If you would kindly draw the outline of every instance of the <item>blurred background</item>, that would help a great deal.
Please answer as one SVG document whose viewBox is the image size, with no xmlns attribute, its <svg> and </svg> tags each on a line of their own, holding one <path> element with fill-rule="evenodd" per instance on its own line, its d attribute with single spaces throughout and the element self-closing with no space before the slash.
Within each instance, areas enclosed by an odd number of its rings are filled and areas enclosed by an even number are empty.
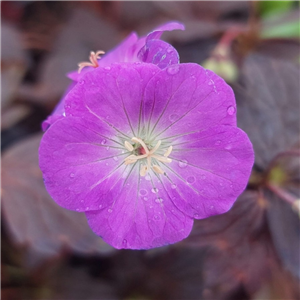
<svg viewBox="0 0 300 300">
<path fill-rule="evenodd" d="M 31 299 L 146 300 L 186 300 L 193 299 L 230 300 L 299 299 L 299 247 L 300 243 L 299 208 L 300 153 L 299 148 L 299 1 L 210 1 L 154 1 L 1 1 L 1 60 L 2 212 L 2 262 L 2 299 L 9 300 Z M 222 76 L 235 90 L 238 112 L 238 124 L 249 136 L 255 148 L 256 162 L 247 188 L 228 213 L 195 222 L 191 236 L 177 244 L 146 251 L 115 250 L 90 231 L 84 215 L 61 208 L 47 195 L 38 164 L 38 149 L 41 136 L 41 122 L 50 114 L 71 81 L 64 74 L 77 68 L 77 62 L 86 61 L 91 50 L 110 50 L 133 30 L 143 36 L 156 26 L 171 20 L 177 20 L 185 24 L 187 30 L 164 33 L 163 38 L 178 50 L 182 62 L 196 62 Z"/>
</svg>

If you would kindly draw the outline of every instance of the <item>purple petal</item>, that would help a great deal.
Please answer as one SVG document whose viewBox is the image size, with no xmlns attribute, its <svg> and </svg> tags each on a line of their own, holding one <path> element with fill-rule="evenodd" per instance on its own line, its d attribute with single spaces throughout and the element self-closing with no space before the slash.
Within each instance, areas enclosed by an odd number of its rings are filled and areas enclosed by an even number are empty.
<svg viewBox="0 0 300 300">
<path fill-rule="evenodd" d="M 191 230 L 193 224 L 193 220 L 180 211 L 174 204 L 165 191 L 159 192 L 153 188 L 147 178 L 135 176 L 133 173 L 128 179 L 121 191 L 114 188 L 112 192 L 115 196 L 115 200 L 103 209 L 96 211 L 86 212 L 89 224 L 95 233 L 102 237 L 107 242 L 116 248 L 143 249 L 147 249 L 177 242 L 188 236 Z"/>
<path fill-rule="evenodd" d="M 155 65 L 138 63 L 136 64 L 120 64 L 112 66 L 111 69 L 99 68 L 92 72 L 87 73 L 79 83 L 66 98 L 66 116 L 71 115 L 85 117 L 96 122 L 100 122 L 106 128 L 114 128 L 116 134 L 126 138 L 130 140 L 132 136 L 137 136 L 137 130 L 139 126 L 141 115 L 140 113 L 145 86 L 148 82 L 159 70 Z"/>
<path fill-rule="evenodd" d="M 207 70 L 196 64 L 182 64 L 170 66 L 156 75 L 149 83 L 145 91 L 144 118 L 148 122 L 148 126 L 152 127 L 152 131 L 155 137 L 160 138 L 185 135 L 190 132 L 199 131 L 217 125 L 236 125 L 236 107 L 234 95 L 232 89 L 226 84 L 224 80 L 212 72 Z"/>
<path fill-rule="evenodd" d="M 173 47 L 169 44 L 163 41 L 159 40 L 151 40 L 146 43 L 146 45 L 139 51 L 138 56 L 139 60 L 143 62 L 150 63 L 157 65 L 159 68 L 163 69 L 170 65 L 179 63 L 179 57 L 178 53 L 174 47 Z"/>
<path fill-rule="evenodd" d="M 185 30 L 185 28 L 183 24 L 175 21 L 172 21 L 159 26 L 152 31 L 152 32 L 147 35 L 147 40 L 155 39 L 159 39 L 165 30 L 166 31 L 181 30 Z"/>
<path fill-rule="evenodd" d="M 122 144 L 111 137 L 116 135 L 113 129 L 105 129 L 95 122 L 90 122 L 85 119 L 73 117 L 68 117 L 59 120 L 52 125 L 49 130 L 45 133 L 40 146 L 40 167 L 43 172 L 45 184 L 49 193 L 60 206 L 73 210 L 82 211 L 99 209 L 99 205 L 105 205 L 112 199 L 109 190 L 117 182 L 124 171 L 123 159 L 129 154 L 122 152 L 124 148 Z"/>
<path fill-rule="evenodd" d="M 231 126 L 215 126 L 214 127 L 182 137 L 172 144 L 174 149 L 169 157 L 173 160 L 165 170 L 167 177 L 163 177 L 163 184 L 169 195 L 179 209 L 183 211 L 192 217 L 199 219 L 205 218 L 213 215 L 223 213 L 229 210 L 237 198 L 245 188 L 253 165 L 254 157 L 252 145 L 247 136 L 241 129 Z"/>
</svg>

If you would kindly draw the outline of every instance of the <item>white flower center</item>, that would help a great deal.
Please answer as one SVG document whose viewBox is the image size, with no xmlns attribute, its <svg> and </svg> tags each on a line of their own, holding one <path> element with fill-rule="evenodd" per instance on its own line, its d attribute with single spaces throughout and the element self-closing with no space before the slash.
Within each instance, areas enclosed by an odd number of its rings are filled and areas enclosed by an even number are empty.
<svg viewBox="0 0 300 300">
<path fill-rule="evenodd" d="M 144 141 L 142 139 L 135 137 L 134 136 L 131 140 L 136 143 L 140 144 L 142 148 L 143 151 L 140 152 L 144 154 L 135 155 L 137 154 L 132 154 L 129 156 L 125 158 L 125 165 L 127 165 L 138 162 L 137 161 L 137 160 L 144 159 L 145 164 L 143 164 L 140 170 L 140 174 L 141 176 L 145 176 L 150 169 L 152 168 L 152 170 L 158 174 L 163 174 L 164 172 L 159 165 L 155 164 L 152 163 L 152 159 L 154 159 L 163 163 L 170 163 L 173 161 L 167 157 L 171 154 L 172 150 L 172 146 L 169 147 L 166 151 L 163 156 L 154 153 L 159 149 L 159 148 L 161 144 L 161 140 L 159 140 L 155 146 L 155 147 L 150 150 L 148 148 Z M 124 145 L 127 150 L 131 152 L 135 151 L 136 150 L 131 143 L 125 141 Z"/>
</svg>

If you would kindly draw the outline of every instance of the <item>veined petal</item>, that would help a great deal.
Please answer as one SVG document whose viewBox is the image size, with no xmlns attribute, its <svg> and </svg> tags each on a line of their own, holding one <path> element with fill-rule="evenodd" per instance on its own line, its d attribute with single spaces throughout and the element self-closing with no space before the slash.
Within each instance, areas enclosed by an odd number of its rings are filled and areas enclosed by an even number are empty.
<svg viewBox="0 0 300 300">
<path fill-rule="evenodd" d="M 172 65 L 162 71 L 152 78 L 146 88 L 145 94 L 144 117 L 147 121 L 150 132 L 155 133 L 154 136 L 160 139 L 169 139 L 170 137 L 186 135 L 219 124 L 236 125 L 236 107 L 234 95 L 232 89 L 220 77 L 196 64 L 188 64 Z"/>
<path fill-rule="evenodd" d="M 154 65 L 138 63 L 139 64 L 118 64 L 114 65 L 108 70 L 104 68 L 99 68 L 93 72 L 88 72 L 65 99 L 66 116 L 78 116 L 99 122 L 107 129 L 114 128 L 116 136 L 121 136 L 128 139 L 138 135 L 139 125 L 141 121 L 141 114 L 144 98 L 144 92 L 145 86 L 149 81 L 160 69 Z"/>
<path fill-rule="evenodd" d="M 138 249 L 147 249 L 177 242 L 188 236 L 191 230 L 193 224 L 193 220 L 178 209 L 171 200 L 166 192 L 162 190 L 158 195 L 158 189 L 151 187 L 151 183 L 148 178 L 141 177 L 139 178 L 129 178 L 120 194 L 115 193 L 115 189 L 111 190 L 115 196 L 114 201 L 109 208 L 102 209 L 97 211 L 86 212 L 89 224 L 95 233 L 101 236 L 108 243 L 119 249 L 121 248 Z"/>
<path fill-rule="evenodd" d="M 170 65 L 179 63 L 179 55 L 175 48 L 173 47 L 169 44 L 163 41 L 159 40 L 149 40 L 143 48 L 139 51 L 138 56 L 139 60 L 144 62 L 151 63 L 158 66 L 159 68 L 163 69 Z"/>
<path fill-rule="evenodd" d="M 250 175 L 254 160 L 254 155 L 252 145 L 247 136 L 241 129 L 231 126 L 216 126 L 181 138 L 173 144 L 173 150 L 170 156 L 173 162 L 168 166 L 164 166 L 166 175 L 163 179 L 163 184 L 170 197 L 179 209 L 194 218 L 199 219 L 226 212 L 230 209 L 234 202 L 246 187 Z"/>
</svg>

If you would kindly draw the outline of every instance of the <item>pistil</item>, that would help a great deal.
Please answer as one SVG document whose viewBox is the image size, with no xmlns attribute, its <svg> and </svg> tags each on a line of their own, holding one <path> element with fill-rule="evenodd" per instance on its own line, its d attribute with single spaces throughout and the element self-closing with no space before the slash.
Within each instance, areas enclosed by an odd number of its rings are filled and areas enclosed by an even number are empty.
<svg viewBox="0 0 300 300">
<path fill-rule="evenodd" d="M 147 163 L 142 165 L 140 170 L 140 174 L 141 176 L 145 176 L 150 169 L 152 168 L 153 171 L 158 174 L 163 174 L 164 172 L 159 165 L 152 164 L 152 159 L 157 159 L 155 160 L 165 163 L 169 163 L 173 161 L 167 157 L 171 154 L 172 150 L 172 146 L 170 146 L 164 154 L 164 156 L 159 155 L 154 153 L 159 149 L 159 148 L 161 144 L 161 140 L 159 140 L 155 146 L 155 147 L 150 150 L 148 148 L 144 141 L 142 139 L 135 137 L 134 136 L 131 140 L 136 143 L 140 144 L 143 149 L 145 154 L 139 155 L 132 154 L 126 158 L 125 159 L 125 165 L 128 165 L 134 163 L 138 160 L 143 159 L 145 158 Z M 128 141 L 125 141 L 124 145 L 127 150 L 131 152 L 135 149 L 134 148 Z"/>
</svg>

